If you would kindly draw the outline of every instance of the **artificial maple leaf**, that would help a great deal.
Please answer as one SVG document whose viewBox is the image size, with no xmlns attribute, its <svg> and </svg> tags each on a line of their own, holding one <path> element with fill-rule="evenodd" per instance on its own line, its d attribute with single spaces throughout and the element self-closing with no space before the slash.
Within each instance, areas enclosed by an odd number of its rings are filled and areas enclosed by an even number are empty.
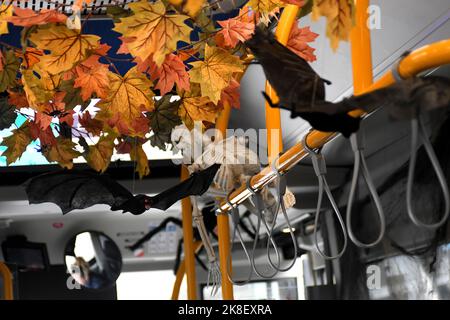
<svg viewBox="0 0 450 320">
<path fill-rule="evenodd" d="M 44 148 L 42 152 L 43 154 L 49 162 L 57 162 L 61 167 L 69 169 L 73 169 L 73 160 L 81 155 L 78 151 L 75 150 L 75 143 L 71 139 L 67 139 L 60 136 L 60 137 L 56 138 L 57 141 L 56 144 L 48 148 Z"/>
<path fill-rule="evenodd" d="M 32 42 L 36 44 L 37 48 L 43 50 L 49 50 L 50 54 L 43 56 L 41 60 L 42 68 L 51 74 L 58 74 L 71 69 L 76 64 L 88 58 L 91 51 L 98 47 L 99 36 L 82 34 L 79 31 L 70 29 L 63 25 L 38 27 L 38 31 L 31 34 L 29 38 Z"/>
<path fill-rule="evenodd" d="M 55 146 L 57 144 L 57 140 L 54 135 L 52 129 L 49 124 L 44 130 L 41 123 L 37 122 L 37 117 L 35 117 L 35 121 L 29 123 L 30 133 L 31 138 L 34 140 L 39 139 L 41 148 L 43 150 L 49 147 Z"/>
<path fill-rule="evenodd" d="M 5 96 L 1 96 L 0 99 L 0 131 L 4 129 L 10 128 L 13 123 L 14 123 L 17 116 L 14 107 L 10 105 L 8 98 Z"/>
<path fill-rule="evenodd" d="M 204 61 L 198 61 L 189 63 L 194 67 L 189 72 L 191 78 L 191 82 L 199 83 L 201 87 L 202 96 L 209 97 L 213 103 L 217 103 L 220 99 L 222 90 L 228 86 L 234 73 L 243 73 L 243 65 L 237 56 L 232 55 L 227 51 L 223 49 L 206 45 L 205 48 L 205 57 Z"/>
<path fill-rule="evenodd" d="M 318 36 L 318 34 L 311 31 L 309 27 L 299 28 L 295 22 L 289 36 L 288 41 L 286 46 L 295 53 L 299 56 L 307 61 L 312 62 L 316 60 L 316 57 L 314 53 L 315 49 L 309 46 L 307 42 L 313 42 Z"/>
<path fill-rule="evenodd" d="M 26 8 L 14 7 L 14 14 L 16 15 L 5 19 L 7 21 L 17 26 L 28 27 L 38 25 L 42 25 L 50 23 L 65 23 L 67 19 L 67 16 L 55 10 L 40 9 L 38 13 L 31 9 Z"/>
<path fill-rule="evenodd" d="M 97 119 L 91 117 L 91 116 L 89 112 L 84 112 L 80 118 L 79 116 L 79 122 L 80 124 L 86 131 L 95 136 L 100 136 L 101 133 L 103 129 L 103 122 Z"/>
<path fill-rule="evenodd" d="M 62 80 L 60 86 L 59 84 L 58 90 L 66 93 L 63 100 L 64 104 L 65 102 L 66 110 L 71 110 L 75 108 L 76 106 L 80 105 L 82 110 L 84 110 L 83 105 L 84 101 L 81 97 L 81 89 L 79 88 L 75 88 L 74 85 L 74 81 L 72 80 Z"/>
<path fill-rule="evenodd" d="M 62 124 L 66 124 L 70 127 L 72 127 L 74 122 L 74 120 L 73 115 L 74 117 L 74 111 L 72 110 L 68 110 L 65 112 L 60 116 L 59 117 L 59 123 Z"/>
<path fill-rule="evenodd" d="M 0 72 L 2 72 L 4 68 L 5 59 L 2 51 L 0 49 Z"/>
<path fill-rule="evenodd" d="M 39 62 L 42 56 L 44 56 L 44 52 L 41 50 L 35 48 L 29 47 L 27 47 L 25 51 L 26 52 L 22 52 L 16 53 L 17 56 L 22 59 L 22 67 L 28 69 L 32 67 L 37 63 Z"/>
<path fill-rule="evenodd" d="M 118 54 L 130 54 L 130 52 L 127 46 L 127 43 L 135 41 L 137 39 L 134 37 L 127 37 L 121 36 L 117 38 L 122 41 L 117 51 Z"/>
<path fill-rule="evenodd" d="M 267 14 L 271 12 L 276 8 L 282 6 L 282 4 L 280 0 L 249 0 L 248 2 L 248 6 L 252 8 L 252 10 L 253 10 L 260 13 Z"/>
<path fill-rule="evenodd" d="M 326 36 L 330 39 L 332 50 L 337 50 L 340 41 L 348 41 L 354 22 L 354 15 L 355 11 L 354 4 L 354 0 L 315 0 L 312 8 L 313 18 L 315 21 L 321 16 L 325 16 L 327 20 Z"/>
<path fill-rule="evenodd" d="M 46 130 L 50 125 L 52 121 L 53 117 L 48 115 L 48 114 L 42 112 L 39 112 L 35 113 L 34 123 L 37 125 L 40 130 Z"/>
<path fill-rule="evenodd" d="M 223 107 L 226 102 L 228 105 L 238 109 L 240 108 L 240 83 L 234 79 L 232 79 L 229 86 L 227 87 L 222 91 L 221 98 L 218 104 L 219 107 Z"/>
<path fill-rule="evenodd" d="M 173 54 L 168 54 L 163 64 L 159 67 L 153 61 L 151 57 L 142 63 L 138 63 L 137 67 L 139 71 L 144 72 L 148 72 L 150 75 L 152 80 L 154 81 L 158 80 L 155 88 L 159 90 L 161 95 L 164 95 L 168 92 L 170 92 L 175 84 L 177 85 L 178 89 L 182 89 L 188 91 L 190 90 L 189 74 L 187 73 L 186 68 L 183 62 L 178 56 Z"/>
<path fill-rule="evenodd" d="M 193 129 L 196 121 L 205 121 L 211 123 L 215 123 L 216 118 L 220 109 L 214 104 L 206 97 L 185 97 L 182 98 L 180 107 L 178 113 L 180 117 L 184 123 L 189 129 Z"/>
<path fill-rule="evenodd" d="M 177 56 L 183 61 L 193 58 L 198 52 L 199 51 L 193 48 L 188 48 L 190 49 L 181 50 L 177 52 Z"/>
<path fill-rule="evenodd" d="M 120 19 L 123 18 L 130 16 L 131 14 L 129 10 L 127 10 L 120 6 L 108 6 L 106 9 L 106 14 L 113 19 L 114 23 L 120 22 Z"/>
<path fill-rule="evenodd" d="M 108 66 L 100 64 L 97 67 L 81 69 L 77 72 L 77 76 L 74 83 L 74 88 L 81 88 L 81 96 L 84 101 L 88 100 L 92 95 L 95 91 L 97 98 L 105 98 L 109 89 Z"/>
<path fill-rule="evenodd" d="M 207 0 L 169 0 L 170 3 L 178 8 L 180 8 L 181 12 L 182 12 L 188 15 L 192 18 L 195 18 L 198 14 L 202 8 L 206 1 Z"/>
<path fill-rule="evenodd" d="M 110 89 L 107 96 L 99 105 L 103 112 L 105 119 L 110 118 L 113 116 L 119 117 L 125 124 L 132 126 L 134 119 L 142 117 L 143 111 L 153 111 L 154 103 L 152 98 L 154 95 L 150 88 L 152 86 L 152 82 L 145 77 L 145 75 L 137 71 L 135 67 L 127 72 L 123 77 L 114 73 L 109 73 L 109 85 Z"/>
<path fill-rule="evenodd" d="M 150 169 L 149 168 L 147 155 L 143 149 L 142 145 L 137 145 L 131 149 L 130 154 L 130 158 L 131 160 L 136 162 L 136 170 L 134 171 L 138 172 L 140 178 L 142 179 L 142 178 L 150 173 Z"/>
<path fill-rule="evenodd" d="M 149 131 L 149 119 L 142 114 L 137 117 L 132 119 L 130 124 L 129 121 L 122 119 L 120 115 L 116 114 L 110 116 L 105 120 L 108 125 L 109 126 L 116 129 L 120 134 L 132 137 L 144 137 Z M 95 118 L 103 119 L 102 115 L 100 113 L 100 117 L 98 116 Z M 142 109 L 142 113 L 147 110 Z"/>
<path fill-rule="evenodd" d="M 150 125 L 152 129 L 153 134 L 150 139 L 152 146 L 160 148 L 162 150 L 167 150 L 166 144 L 171 144 L 171 133 L 173 128 L 178 125 L 181 124 L 181 120 L 178 114 L 178 110 L 181 102 L 180 100 L 172 101 L 173 95 L 165 95 L 160 99 L 156 102 L 154 111 L 148 114 L 150 121 Z"/>
<path fill-rule="evenodd" d="M 108 134 L 107 136 L 103 136 L 99 139 L 98 143 L 92 146 L 89 146 L 89 150 L 88 154 L 84 156 L 89 166 L 95 170 L 100 172 L 104 172 L 108 167 L 110 163 L 114 148 L 114 142 L 117 136 L 114 134 Z"/>
<path fill-rule="evenodd" d="M 4 53 L 3 68 L 0 74 L 0 93 L 11 87 L 15 85 L 18 71 L 20 64 L 13 50 L 9 50 Z"/>
<path fill-rule="evenodd" d="M 16 92 L 8 90 L 9 95 L 8 98 L 8 102 L 9 104 L 14 106 L 18 109 L 26 107 L 30 106 L 29 105 L 28 101 L 24 92 Z"/>
<path fill-rule="evenodd" d="M 167 13 L 164 3 L 161 0 L 154 3 L 150 3 L 145 0 L 133 3 L 130 3 L 129 6 L 135 15 L 121 19 L 120 23 L 116 24 L 114 30 L 120 33 L 127 38 L 133 38 L 133 41 L 127 42 L 127 48 L 133 56 L 138 57 L 144 62 L 151 54 L 158 67 L 163 63 L 166 55 L 175 50 L 178 41 L 189 42 L 191 28 L 184 23 L 190 17 L 183 15 Z"/>
<path fill-rule="evenodd" d="M 0 7 L 0 35 L 5 34 L 6 34 L 9 32 L 8 27 L 8 23 L 7 19 L 12 16 L 13 10 L 13 6 L 11 5 L 1 4 Z"/>
<path fill-rule="evenodd" d="M 1 145 L 7 147 L 7 150 L 2 153 L 2 156 L 6 157 L 6 161 L 7 165 L 9 165 L 17 161 L 25 151 L 27 147 L 32 141 L 30 134 L 29 124 L 30 123 L 26 122 L 17 129 L 12 130 L 12 135 L 3 138 Z"/>
<path fill-rule="evenodd" d="M 218 24 L 223 28 L 216 35 L 216 39 L 218 38 L 221 47 L 226 48 L 233 48 L 240 42 L 244 42 L 249 39 L 250 39 L 254 31 L 255 26 L 254 23 L 240 21 L 240 20 L 234 18 L 222 21 L 218 21 Z"/>
<path fill-rule="evenodd" d="M 304 6 L 307 0 L 282 0 L 280 1 L 286 4 L 296 5 L 296 6 L 300 7 L 300 8 Z M 312 1 L 314 0 L 310 0 L 308 1 Z"/>
<path fill-rule="evenodd" d="M 43 78 L 39 78 L 34 74 L 33 70 L 22 70 L 22 79 L 23 89 L 25 93 L 29 106 L 30 107 L 39 112 L 41 105 L 46 103 L 54 96 L 54 91 L 49 89 L 46 85 Z"/>
</svg>

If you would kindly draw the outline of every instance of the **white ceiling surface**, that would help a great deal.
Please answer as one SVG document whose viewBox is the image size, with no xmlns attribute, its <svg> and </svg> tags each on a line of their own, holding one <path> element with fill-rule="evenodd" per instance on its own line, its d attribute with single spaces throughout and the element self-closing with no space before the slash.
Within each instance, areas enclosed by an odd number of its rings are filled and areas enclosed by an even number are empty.
<svg viewBox="0 0 450 320">
<path fill-rule="evenodd" d="M 174 205 L 168 213 L 149 212 L 141 216 L 135 216 L 108 211 L 106 206 L 97 206 L 81 211 L 62 216 L 57 206 L 53 204 L 28 205 L 24 198 L 23 189 L 18 187 L 12 188 L 0 188 L 0 219 L 13 219 L 10 229 L 0 229 L 0 242 L 3 235 L 17 233 L 26 234 L 30 241 L 47 242 L 51 261 L 55 263 L 62 263 L 62 251 L 67 240 L 75 233 L 86 229 L 103 231 L 113 238 L 123 249 L 125 245 L 117 234 L 127 232 L 146 231 L 149 223 L 161 220 L 168 215 L 179 215 L 180 209 L 179 204 Z M 450 24 L 448 20 L 450 9 L 450 0 L 419 1 L 415 0 L 378 0 L 371 3 L 381 5 L 381 30 L 372 30 L 372 46 L 375 76 L 381 74 L 407 49 L 447 38 L 450 33 Z M 317 59 L 313 66 L 323 77 L 332 81 L 333 85 L 328 87 L 327 97 L 331 101 L 351 93 L 352 80 L 350 51 L 348 43 L 342 43 L 336 53 L 332 52 L 324 35 L 325 21 L 310 23 L 309 18 L 302 19 L 301 25 L 311 25 L 312 30 L 321 35 L 313 45 L 316 49 Z M 251 65 L 244 77 L 241 88 L 241 110 L 232 113 L 231 128 L 265 128 L 265 119 L 263 110 L 264 102 L 260 92 L 264 90 L 265 80 L 260 66 Z M 308 125 L 300 119 L 289 119 L 289 112 L 282 111 L 283 130 L 285 148 L 300 140 Z M 137 181 L 136 193 L 155 193 L 175 183 L 175 179 Z M 155 268 L 161 260 L 170 260 L 174 258 L 153 256 L 142 259 L 133 258 L 127 250 L 123 250 L 126 266 L 145 264 L 147 268 Z M 290 186 L 296 187 L 298 192 L 310 188 L 304 179 L 293 177 L 294 173 L 288 176 Z M 342 143 L 337 141 L 326 148 L 331 150 L 342 147 Z M 60 229 L 53 228 L 53 222 L 64 222 L 64 227 Z M 297 216 L 303 211 L 295 210 L 290 214 Z M 339 174 L 336 185 L 344 175 Z M 305 200 L 296 199 L 301 205 Z M 132 186 L 128 180 L 127 187 Z"/>
</svg>

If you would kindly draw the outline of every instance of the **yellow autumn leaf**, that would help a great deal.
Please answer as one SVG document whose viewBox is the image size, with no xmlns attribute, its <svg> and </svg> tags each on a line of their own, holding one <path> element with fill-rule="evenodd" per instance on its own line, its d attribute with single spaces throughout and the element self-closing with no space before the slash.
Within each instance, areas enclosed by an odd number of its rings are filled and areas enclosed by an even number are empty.
<svg viewBox="0 0 450 320">
<path fill-rule="evenodd" d="M 5 151 L 0 155 L 6 157 L 6 161 L 7 165 L 9 165 L 17 161 L 25 151 L 27 147 L 31 142 L 32 140 L 30 135 L 30 131 L 28 126 L 28 122 L 27 122 L 17 129 L 12 130 L 12 135 L 3 138 L 1 145 L 7 147 L 6 151 Z"/>
<path fill-rule="evenodd" d="M 43 152 L 44 155 L 49 162 L 57 162 L 61 167 L 69 169 L 73 169 L 73 160 L 81 155 L 75 148 L 76 144 L 70 139 L 65 138 L 61 136 L 57 138 L 57 143 L 48 149 L 44 149 Z"/>
<path fill-rule="evenodd" d="M 0 4 L 0 35 L 2 34 L 6 34 L 9 32 L 8 27 L 8 22 L 4 20 L 6 19 L 4 18 L 11 17 L 13 13 L 13 6 L 11 5 L 2 4 L 1 6 Z"/>
<path fill-rule="evenodd" d="M 221 109 L 215 105 L 210 101 L 208 97 L 183 97 L 178 112 L 180 117 L 184 123 L 189 129 L 193 129 L 195 121 L 206 121 L 211 123 L 215 123 L 218 112 Z"/>
<path fill-rule="evenodd" d="M 334 51 L 338 48 L 340 41 L 349 41 L 350 33 L 354 25 L 354 17 L 355 11 L 354 0 L 315 0 L 312 9 L 313 19 L 317 20 L 321 16 L 325 16 L 327 19 L 326 36 L 330 39 L 331 47 Z"/>
<path fill-rule="evenodd" d="M 89 147 L 89 151 L 85 158 L 89 166 L 95 170 L 103 173 L 108 167 L 110 163 L 114 148 L 114 141 L 117 135 L 113 134 L 109 134 L 108 136 L 104 136 L 100 138 L 97 144 Z"/>
<path fill-rule="evenodd" d="M 0 72 L 0 92 L 4 91 L 15 84 L 18 71 L 20 64 L 13 50 L 10 50 L 3 54 L 3 68 Z"/>
<path fill-rule="evenodd" d="M 68 28 L 64 25 L 52 25 L 38 26 L 37 32 L 32 33 L 29 38 L 36 45 L 38 49 L 50 51 L 50 54 L 43 56 L 39 64 L 41 68 L 46 70 L 49 74 L 58 74 L 72 69 L 74 65 L 86 59 L 98 45 L 99 37 L 95 35 L 85 34 L 80 33 L 80 31 Z"/>
<path fill-rule="evenodd" d="M 137 71 L 136 66 L 127 72 L 125 76 L 121 77 L 120 75 L 113 73 L 108 73 L 109 83 L 109 91 L 106 97 L 99 105 L 102 110 L 102 115 L 95 118 L 106 117 L 115 117 L 131 126 L 133 125 L 133 120 L 142 117 L 142 113 L 146 111 L 153 111 L 154 107 L 154 103 L 153 98 L 154 94 L 150 88 L 152 87 L 152 82 L 143 74 Z"/>
<path fill-rule="evenodd" d="M 223 49 L 206 45 L 205 48 L 205 56 L 204 61 L 189 62 L 193 67 L 190 71 L 191 82 L 200 84 L 202 96 L 209 97 L 212 102 L 216 104 L 220 99 L 222 90 L 228 86 L 234 73 L 243 73 L 244 67 L 238 56 L 231 55 L 228 51 Z"/>
<path fill-rule="evenodd" d="M 281 2 L 280 0 L 249 0 L 248 5 L 252 9 L 257 12 L 264 13 L 262 14 L 267 14 L 273 11 L 275 8 L 284 6 Z"/>
<path fill-rule="evenodd" d="M 132 147 L 130 152 L 130 156 L 131 160 L 136 162 L 137 163 L 136 168 L 136 172 L 138 172 L 140 178 L 142 178 L 150 173 L 147 156 L 142 147 L 142 145 L 137 145 L 136 147 Z"/>
<path fill-rule="evenodd" d="M 195 18 L 198 14 L 206 2 L 206 0 L 170 0 L 168 1 L 173 5 L 177 7 L 180 7 L 182 12 L 188 15 L 192 18 Z"/>
<path fill-rule="evenodd" d="M 139 57 L 143 62 L 153 54 L 153 59 L 158 66 L 161 66 L 164 61 L 166 55 L 176 49 L 178 41 L 190 42 L 190 36 L 191 28 L 185 24 L 185 20 L 190 16 L 175 14 L 170 14 L 166 12 L 166 8 L 162 1 L 158 1 L 152 4 L 144 0 L 134 3 L 128 4 L 134 14 L 128 17 L 122 18 L 120 22 L 116 24 L 114 30 L 120 33 L 126 38 L 133 39 L 126 43 L 127 48 L 133 56 Z"/>
</svg>

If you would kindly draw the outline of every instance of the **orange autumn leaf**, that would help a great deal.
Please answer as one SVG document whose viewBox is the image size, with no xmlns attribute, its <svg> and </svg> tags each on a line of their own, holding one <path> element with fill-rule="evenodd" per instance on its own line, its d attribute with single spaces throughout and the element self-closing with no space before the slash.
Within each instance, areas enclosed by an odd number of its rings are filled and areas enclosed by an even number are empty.
<svg viewBox="0 0 450 320">
<path fill-rule="evenodd" d="M 8 90 L 9 95 L 8 98 L 8 102 L 9 104 L 14 106 L 18 109 L 30 106 L 26 97 L 25 93 L 20 93 Z"/>
<path fill-rule="evenodd" d="M 108 65 L 98 64 L 98 66 L 91 68 L 80 68 L 75 79 L 74 86 L 76 88 L 81 88 L 81 97 L 83 101 L 87 101 L 92 95 L 95 91 L 97 98 L 102 98 L 106 97 L 109 88 Z"/>
<path fill-rule="evenodd" d="M 233 19 L 229 19 L 224 21 L 218 21 L 218 24 L 223 28 L 216 35 L 216 39 L 219 38 L 218 45 L 224 48 L 233 48 L 240 42 L 244 42 L 249 39 L 252 35 L 255 27 L 253 23 L 245 22 L 239 20 Z"/>
<path fill-rule="evenodd" d="M 218 106 L 223 107 L 225 103 L 237 109 L 241 108 L 240 107 L 240 83 L 234 79 L 232 79 L 229 86 L 222 91 L 221 98 L 219 102 Z"/>
<path fill-rule="evenodd" d="M 42 56 L 44 56 L 44 52 L 41 50 L 35 48 L 29 47 L 27 47 L 25 51 L 25 52 L 16 53 L 16 57 L 17 56 L 22 59 L 22 66 L 28 69 L 30 68 L 39 62 Z"/>
<path fill-rule="evenodd" d="M 133 137 L 144 137 L 149 131 L 149 119 L 143 115 L 140 116 L 131 120 L 131 122 L 121 118 L 118 114 L 111 115 L 106 121 L 107 125 L 113 128 L 117 129 L 118 132 L 123 135 Z"/>
<path fill-rule="evenodd" d="M 75 143 L 71 139 L 67 139 L 60 136 L 56 140 L 56 144 L 48 148 L 44 148 L 43 152 L 42 152 L 49 162 L 57 162 L 61 167 L 69 169 L 73 169 L 73 159 L 74 159 L 80 156 L 79 152 L 75 150 Z"/>
<path fill-rule="evenodd" d="M 307 0 L 281 0 L 281 2 L 288 4 L 296 5 L 296 6 L 300 7 L 300 8 L 304 6 Z M 313 0 L 309 0 L 311 1 Z"/>
<path fill-rule="evenodd" d="M 35 12 L 34 10 L 26 8 L 23 9 L 18 7 L 14 7 L 14 12 L 15 16 L 6 18 L 5 20 L 17 26 L 28 27 L 39 25 L 43 25 L 49 23 L 65 23 L 67 19 L 67 16 L 55 10 L 42 9 L 38 12 Z"/>
<path fill-rule="evenodd" d="M 183 61 L 185 61 L 191 58 L 193 58 L 198 52 L 199 51 L 193 48 L 189 48 L 191 49 L 187 49 L 178 51 L 177 56 Z"/>
<path fill-rule="evenodd" d="M 173 54 L 168 54 L 163 64 L 159 68 L 153 61 L 151 57 L 142 63 L 138 63 L 137 67 L 139 71 L 144 72 L 148 72 L 150 75 L 152 80 L 154 81 L 158 80 L 155 88 L 159 90 L 161 95 L 165 95 L 166 93 L 171 91 L 175 84 L 177 85 L 178 89 L 182 89 L 186 91 L 190 90 L 189 76 L 186 70 L 186 67 L 183 62 L 178 56 Z"/>
<path fill-rule="evenodd" d="M 89 133 L 95 136 L 99 136 L 101 133 L 103 129 L 103 122 L 97 119 L 91 117 L 90 113 L 88 112 L 84 112 L 80 118 L 79 116 L 79 122 L 82 127 Z"/>
<path fill-rule="evenodd" d="M 98 46 L 99 37 L 95 35 L 83 34 L 76 30 L 69 29 L 64 25 L 39 27 L 37 32 L 32 33 L 29 39 L 34 43 L 35 43 L 38 49 L 50 51 L 50 54 L 43 56 L 40 63 L 42 69 L 51 74 L 58 74 L 71 69 L 78 63 L 88 58 L 92 51 L 96 49 Z"/>
<path fill-rule="evenodd" d="M 111 158 L 113 154 L 114 146 L 114 141 L 117 135 L 113 134 L 109 134 L 106 136 L 102 136 L 96 144 L 92 146 L 89 146 L 89 150 L 85 158 L 89 166 L 95 170 L 100 172 L 104 172 L 108 168 Z"/>
<path fill-rule="evenodd" d="M 30 135 L 33 140 L 39 139 L 40 144 L 42 148 L 50 146 L 54 146 L 57 144 L 57 140 L 54 135 L 52 129 L 49 125 L 44 128 L 43 127 L 42 118 L 39 122 L 36 120 L 33 122 L 29 122 Z M 39 119 L 39 114 L 36 114 L 36 118 L 34 119 Z M 44 117 L 47 115 L 43 115 Z"/>
<path fill-rule="evenodd" d="M 13 6 L 11 5 L 6 4 L 2 3 L 0 6 L 0 35 L 9 33 L 7 18 L 11 17 L 13 13 Z"/>
<path fill-rule="evenodd" d="M 134 37 L 125 37 L 121 36 L 117 38 L 122 41 L 121 42 L 121 43 L 118 50 L 117 51 L 118 54 L 130 54 L 130 52 L 127 46 L 127 43 L 135 41 L 137 39 Z"/>
<path fill-rule="evenodd" d="M 311 31 L 309 27 L 299 28 L 297 24 L 295 23 L 292 28 L 288 40 L 287 47 L 294 52 L 299 56 L 307 61 L 312 62 L 316 60 L 316 57 L 314 53 L 315 49 L 309 46 L 308 43 L 314 41 L 318 36 L 318 34 Z"/>
<path fill-rule="evenodd" d="M 128 4 L 134 14 L 128 17 L 122 18 L 120 22 L 116 24 L 114 30 L 122 34 L 126 39 L 133 38 L 133 41 L 127 42 L 126 46 L 132 55 L 139 58 L 143 61 L 152 55 L 155 62 L 159 67 L 164 62 L 165 56 L 175 50 L 178 41 L 189 42 L 191 29 L 185 22 L 190 17 L 185 15 L 175 14 L 166 12 L 166 7 L 162 1 L 151 3 L 145 0 Z"/>
<path fill-rule="evenodd" d="M 48 115 L 48 114 L 41 112 L 36 112 L 35 115 L 34 121 L 37 126 L 38 126 L 40 130 L 46 130 L 50 125 L 52 121 L 53 117 Z"/>
<path fill-rule="evenodd" d="M 178 114 L 186 126 L 190 129 L 194 128 L 194 123 L 197 121 L 215 123 L 218 112 L 220 108 L 214 104 L 206 97 L 184 97 L 181 102 Z"/>
<path fill-rule="evenodd" d="M 114 116 L 125 122 L 127 125 L 131 126 L 134 119 L 141 117 L 144 111 L 152 111 L 154 107 L 153 95 L 154 95 L 150 88 L 152 87 L 152 82 L 147 79 L 145 75 L 141 73 L 134 67 L 127 72 L 123 77 L 114 73 L 108 73 L 109 81 L 109 90 L 107 96 L 99 105 L 102 110 L 104 117 L 109 118 Z"/>
</svg>

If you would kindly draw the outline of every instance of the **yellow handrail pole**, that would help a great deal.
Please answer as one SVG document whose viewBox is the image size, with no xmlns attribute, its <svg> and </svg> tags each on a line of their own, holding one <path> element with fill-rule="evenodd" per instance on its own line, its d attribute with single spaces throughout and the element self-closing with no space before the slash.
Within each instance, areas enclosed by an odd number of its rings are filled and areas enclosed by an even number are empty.
<svg viewBox="0 0 450 320">
<path fill-rule="evenodd" d="M 180 289 L 185 273 L 185 260 L 183 259 L 180 264 L 177 271 L 171 298 L 171 300 L 178 300 Z M 193 248 L 194 252 L 196 252 L 200 249 L 202 245 L 202 241 L 198 241 L 194 243 Z"/>
<path fill-rule="evenodd" d="M 13 300 L 13 278 L 12 274 L 7 266 L 2 262 L 0 262 L 0 273 L 3 279 L 4 293 L 4 300 Z"/>
<path fill-rule="evenodd" d="M 230 253 L 230 245 L 229 222 L 229 218 L 227 214 L 217 215 L 218 244 L 219 252 L 219 262 L 222 282 L 221 284 L 222 296 L 224 300 L 234 300 L 233 291 L 233 287 L 228 277 L 227 270 L 227 263 Z M 215 139 L 223 139 L 225 136 L 231 112 L 231 105 L 225 100 L 223 109 L 219 115 L 216 122 L 216 128 L 220 133 Z M 230 271 L 232 268 L 232 264 L 230 261 Z"/>
<path fill-rule="evenodd" d="M 355 0 L 356 7 L 355 18 L 355 25 L 352 30 L 350 35 L 352 60 L 353 80 L 354 94 L 357 95 L 363 93 L 372 85 L 373 81 L 372 65 L 371 42 L 370 30 L 367 25 L 367 22 L 369 17 L 368 12 L 368 8 L 370 0 Z"/>
<path fill-rule="evenodd" d="M 185 267 L 187 279 L 187 298 L 190 300 L 197 300 L 197 289 L 196 276 L 195 265 L 194 248 L 193 231 L 192 220 L 193 222 L 192 214 L 192 210 L 190 198 L 188 197 L 181 200 L 182 208 L 182 224 L 183 234 Z M 189 177 L 189 173 L 187 167 L 183 165 L 181 169 L 181 181 L 185 180 Z"/>
<path fill-rule="evenodd" d="M 446 64 L 450 64 L 450 39 L 446 39 L 423 47 L 413 51 L 399 63 L 399 70 L 400 77 L 407 78 L 411 77 L 421 72 L 441 66 Z M 289 149 L 281 155 L 277 167 L 282 174 L 286 173 L 295 165 L 308 155 L 308 154 L 302 143 L 298 143 Z M 251 187 L 256 191 L 260 189 L 275 179 L 276 175 L 269 165 L 251 179 Z M 320 148 L 334 137 L 336 133 L 330 133 L 313 130 L 308 136 L 307 143 L 310 148 Z M 390 85 L 396 82 L 391 71 L 389 71 L 369 87 L 365 92 L 373 91 Z M 246 185 L 242 185 L 230 195 L 230 202 L 234 205 L 240 204 L 252 194 L 248 192 Z M 226 213 L 229 209 L 228 203 L 223 202 L 218 210 L 218 213 Z M 363 116 L 365 113 L 361 110 L 355 110 L 349 113 L 353 116 Z"/>
<path fill-rule="evenodd" d="M 265 106 L 266 125 L 267 133 L 268 157 L 270 163 L 275 158 L 276 158 L 283 148 L 282 143 L 282 136 L 280 110 L 277 108 L 272 108 L 266 101 Z M 281 44 L 286 45 L 293 25 L 295 23 L 299 9 L 299 7 L 295 5 L 289 5 L 284 8 L 282 13 L 275 32 L 275 35 L 277 39 Z M 265 91 L 274 103 L 278 102 L 278 97 L 275 91 L 267 80 Z"/>
</svg>

